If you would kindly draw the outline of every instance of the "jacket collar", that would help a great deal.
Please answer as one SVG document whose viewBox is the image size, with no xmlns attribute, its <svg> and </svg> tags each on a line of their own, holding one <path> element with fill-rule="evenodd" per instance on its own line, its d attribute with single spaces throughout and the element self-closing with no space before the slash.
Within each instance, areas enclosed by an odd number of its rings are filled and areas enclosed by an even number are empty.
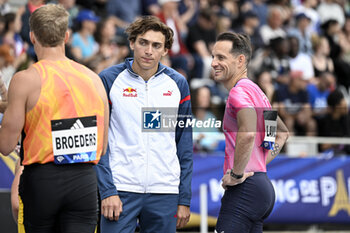
<svg viewBox="0 0 350 233">
<path fill-rule="evenodd" d="M 132 64 L 134 60 L 133 58 L 126 58 L 125 60 L 125 64 L 129 73 L 134 77 L 135 77 L 135 78 L 139 76 L 139 75 L 132 70 Z M 162 73 L 164 72 L 167 67 L 159 62 L 158 65 L 158 69 L 154 76 L 156 77 Z"/>
</svg>

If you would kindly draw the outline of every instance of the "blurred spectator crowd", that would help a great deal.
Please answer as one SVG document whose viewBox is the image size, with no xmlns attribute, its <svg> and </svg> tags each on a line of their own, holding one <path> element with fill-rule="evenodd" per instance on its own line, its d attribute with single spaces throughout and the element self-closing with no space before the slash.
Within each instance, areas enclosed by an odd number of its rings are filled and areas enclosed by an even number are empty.
<svg viewBox="0 0 350 233">
<path fill-rule="evenodd" d="M 225 108 L 225 103 L 228 93 L 223 86 L 212 79 L 211 60 L 211 50 L 217 35 L 226 30 L 248 34 L 251 39 L 253 53 L 248 76 L 260 86 L 285 122 L 292 135 L 350 137 L 349 118 L 350 86 L 350 1 L 344 0 L 169 0 L 60 0 L 53 1 L 31 0 L 18 6 L 20 1 L 0 0 L 0 87 L 1 95 L 0 110 L 3 111 L 3 103 L 7 101 L 7 89 L 12 76 L 15 72 L 26 68 L 36 61 L 34 50 L 29 38 L 29 17 L 32 12 L 43 4 L 50 3 L 62 4 L 70 13 L 69 27 L 71 36 L 66 48 L 67 57 L 86 65 L 97 73 L 110 66 L 121 62 L 131 54 L 124 30 L 133 20 L 142 15 L 155 15 L 174 30 L 174 43 L 167 56 L 161 62 L 174 68 L 186 77 L 191 87 L 194 117 L 203 120 L 215 118 L 221 121 Z M 208 151 L 223 150 L 220 129 L 205 130 L 195 129 L 194 137 L 195 151 Z M 321 151 L 334 150 L 350 154 L 349 146 L 320 145 Z"/>
</svg>

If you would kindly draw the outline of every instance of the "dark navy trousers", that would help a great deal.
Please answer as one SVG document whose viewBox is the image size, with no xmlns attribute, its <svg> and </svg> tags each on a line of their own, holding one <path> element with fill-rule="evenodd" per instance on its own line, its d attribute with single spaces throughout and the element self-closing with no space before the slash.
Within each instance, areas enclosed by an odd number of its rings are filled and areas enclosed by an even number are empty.
<svg viewBox="0 0 350 233">
<path fill-rule="evenodd" d="M 141 193 L 125 192 L 119 191 L 118 193 L 123 205 L 123 210 L 118 221 L 111 221 L 102 216 L 101 217 L 101 233 L 131 233 L 135 232 L 135 228 L 139 223 L 141 233 L 176 233 L 176 223 L 177 219 L 176 217 L 178 202 L 178 194 L 159 194 Z"/>
<path fill-rule="evenodd" d="M 275 193 L 271 182 L 265 172 L 255 172 L 254 175 L 248 178 L 242 183 L 238 185 L 228 187 L 221 201 L 221 207 L 216 227 L 216 232 L 221 233 L 259 233 L 263 232 L 263 220 L 267 218 L 271 212 L 273 208 L 275 200 Z"/>
</svg>

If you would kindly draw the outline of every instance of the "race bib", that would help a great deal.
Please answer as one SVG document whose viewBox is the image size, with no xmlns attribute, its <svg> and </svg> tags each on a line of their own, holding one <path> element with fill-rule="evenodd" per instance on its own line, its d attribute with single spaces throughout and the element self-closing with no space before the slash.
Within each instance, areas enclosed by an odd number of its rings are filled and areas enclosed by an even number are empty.
<svg viewBox="0 0 350 233">
<path fill-rule="evenodd" d="M 51 122 L 52 138 L 54 161 L 56 164 L 60 164 L 79 163 L 92 161 L 96 159 L 97 143 L 97 123 L 96 116 L 88 116 L 90 117 L 69 118 L 71 119 L 52 120 Z"/>
<path fill-rule="evenodd" d="M 275 141 L 277 128 L 277 111 L 275 110 L 264 110 L 263 115 L 264 115 L 265 131 L 265 135 L 264 140 L 261 146 L 266 149 L 271 150 L 274 148 Z"/>
</svg>

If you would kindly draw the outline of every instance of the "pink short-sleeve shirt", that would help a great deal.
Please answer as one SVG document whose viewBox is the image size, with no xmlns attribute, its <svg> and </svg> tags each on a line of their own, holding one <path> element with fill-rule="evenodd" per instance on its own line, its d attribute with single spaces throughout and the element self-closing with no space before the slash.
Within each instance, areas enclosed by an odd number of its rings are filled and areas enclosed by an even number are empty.
<svg viewBox="0 0 350 233">
<path fill-rule="evenodd" d="M 230 90 L 229 96 L 226 105 L 223 127 L 226 140 L 224 170 L 224 174 L 227 169 L 231 169 L 234 164 L 234 158 L 236 142 L 236 138 L 238 129 L 237 120 L 237 113 L 244 108 L 255 108 L 257 115 L 257 130 L 254 145 L 250 159 L 245 169 L 245 172 L 266 172 L 266 159 L 268 152 L 268 150 L 261 147 L 265 134 L 265 129 L 263 111 L 271 109 L 271 106 L 268 99 L 261 89 L 253 82 L 247 78 L 245 78 L 238 81 L 236 85 Z"/>
</svg>

